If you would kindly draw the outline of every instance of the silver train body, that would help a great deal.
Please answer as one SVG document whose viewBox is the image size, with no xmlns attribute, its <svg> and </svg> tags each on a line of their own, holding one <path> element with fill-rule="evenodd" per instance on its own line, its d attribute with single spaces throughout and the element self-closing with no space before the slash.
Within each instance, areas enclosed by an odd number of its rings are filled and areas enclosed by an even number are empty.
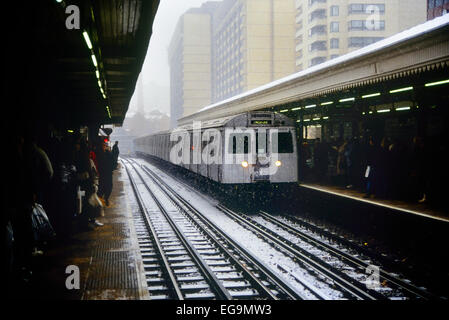
<svg viewBox="0 0 449 320">
<path fill-rule="evenodd" d="M 222 184 L 248 184 L 260 182 L 277 183 L 297 183 L 298 169 L 296 137 L 294 121 L 281 114 L 270 112 L 249 112 L 241 114 L 180 127 L 173 130 L 134 139 L 134 148 L 136 153 L 161 159 L 183 167 L 193 172 Z"/>
</svg>

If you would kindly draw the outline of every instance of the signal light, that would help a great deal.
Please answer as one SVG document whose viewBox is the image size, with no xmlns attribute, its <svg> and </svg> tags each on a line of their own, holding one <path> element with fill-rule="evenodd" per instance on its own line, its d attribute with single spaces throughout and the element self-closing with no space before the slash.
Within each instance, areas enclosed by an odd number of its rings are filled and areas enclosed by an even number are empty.
<svg viewBox="0 0 449 320">
<path fill-rule="evenodd" d="M 279 160 L 278 159 L 275 163 L 276 167 L 278 167 L 282 166 L 282 162 Z"/>
<path fill-rule="evenodd" d="M 247 161 L 243 161 L 241 164 L 243 168 L 248 168 L 249 164 Z"/>
</svg>

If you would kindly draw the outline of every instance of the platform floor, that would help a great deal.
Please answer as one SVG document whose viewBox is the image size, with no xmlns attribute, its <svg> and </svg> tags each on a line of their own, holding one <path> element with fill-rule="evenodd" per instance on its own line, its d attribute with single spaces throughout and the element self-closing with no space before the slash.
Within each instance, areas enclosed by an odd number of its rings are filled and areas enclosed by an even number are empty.
<svg viewBox="0 0 449 320">
<path fill-rule="evenodd" d="M 364 198 L 365 193 L 352 189 L 348 189 L 341 187 L 318 184 L 307 183 L 303 183 L 299 186 L 306 188 L 339 196 L 375 205 L 408 213 L 442 221 L 449 222 L 449 212 L 440 211 L 430 207 L 424 203 L 413 203 L 404 201 L 372 198 L 368 199 Z"/>
<path fill-rule="evenodd" d="M 45 251 L 44 255 L 36 259 L 36 266 L 32 291 L 24 293 L 41 299 L 86 300 L 145 300 L 149 298 L 145 280 L 141 256 L 133 223 L 130 202 L 125 190 L 132 190 L 127 185 L 129 181 L 125 170 L 120 167 L 114 172 L 114 186 L 110 201 L 110 206 L 105 209 L 105 216 L 97 219 L 105 225 L 92 230 L 83 232 L 75 232 L 64 241 L 58 241 Z M 78 266 L 80 271 L 80 290 L 68 290 L 65 284 L 67 276 L 65 269 L 71 265 Z"/>
</svg>

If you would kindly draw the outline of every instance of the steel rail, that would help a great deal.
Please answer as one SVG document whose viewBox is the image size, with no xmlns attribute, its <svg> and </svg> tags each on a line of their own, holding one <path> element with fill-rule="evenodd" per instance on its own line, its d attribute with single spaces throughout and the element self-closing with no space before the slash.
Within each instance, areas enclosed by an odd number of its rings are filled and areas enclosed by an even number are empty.
<svg viewBox="0 0 449 320">
<path fill-rule="evenodd" d="M 268 279 L 284 291 L 286 296 L 290 299 L 306 299 L 306 297 L 298 293 L 294 288 L 287 284 L 264 265 L 260 260 L 253 256 L 220 228 L 214 224 L 198 210 L 176 192 L 164 181 L 153 172 L 145 166 L 141 166 L 148 175 L 165 187 L 167 196 L 171 198 L 174 203 L 179 202 L 185 207 L 177 206 L 193 219 L 197 218 L 215 233 L 215 237 L 209 230 L 203 229 L 213 240 L 217 235 L 237 250 L 240 256 L 242 256 L 248 261 L 255 265 L 259 270 L 263 272 Z M 234 256 L 228 249 L 217 240 L 214 242 L 223 249 L 231 259 L 237 263 L 249 278 L 250 281 L 255 283 L 266 292 L 269 297 L 273 299 L 278 299 L 261 281 L 239 261 Z M 316 295 L 319 300 L 323 298 L 313 288 L 309 288 L 306 284 L 300 283 Z"/>
<path fill-rule="evenodd" d="M 384 299 L 385 297 L 373 290 L 366 288 L 361 284 L 328 264 L 312 255 L 305 250 L 292 243 L 264 227 L 253 221 L 248 221 L 246 218 L 219 204 L 217 208 L 221 210 L 230 217 L 241 222 L 243 224 L 249 229 L 275 244 L 281 247 L 310 267 L 325 275 L 336 283 L 342 288 L 354 296 L 359 299 L 364 299 L 373 300 Z"/>
<path fill-rule="evenodd" d="M 329 245 L 319 240 L 314 238 L 274 217 L 268 213 L 261 210 L 258 212 L 267 220 L 288 232 L 297 236 L 306 242 L 317 247 L 319 247 L 326 251 L 331 253 L 339 257 L 343 260 L 347 261 L 354 266 L 361 268 L 365 268 L 369 266 L 369 264 L 351 255 Z M 427 293 L 422 290 L 411 284 L 407 283 L 400 279 L 391 275 L 380 268 L 379 272 L 381 278 L 390 282 L 400 288 L 405 290 L 410 293 L 414 295 L 427 300 L 432 298 L 431 294 Z"/>
<path fill-rule="evenodd" d="M 157 251 L 162 261 L 163 272 L 168 275 L 170 280 L 169 285 L 175 293 L 175 298 L 180 300 L 184 300 L 184 297 L 179 286 L 173 271 L 169 264 L 168 259 L 163 250 L 152 223 L 149 218 L 149 214 L 139 193 L 135 182 L 133 177 L 132 177 L 127 165 L 122 161 L 129 178 L 133 190 L 137 200 L 138 205 L 141 211 L 145 224 L 150 231 L 153 237 L 154 242 L 156 245 Z"/>
<path fill-rule="evenodd" d="M 188 240 L 179 228 L 176 223 L 170 216 L 162 204 L 148 185 L 145 181 L 141 174 L 135 169 L 134 164 L 130 164 L 135 170 L 136 173 L 140 178 L 143 184 L 166 219 L 179 239 L 182 243 L 195 263 L 196 263 L 207 282 L 211 287 L 218 299 L 225 300 L 232 300 L 233 298 L 227 289 L 223 285 L 195 248 L 192 243 Z"/>
</svg>

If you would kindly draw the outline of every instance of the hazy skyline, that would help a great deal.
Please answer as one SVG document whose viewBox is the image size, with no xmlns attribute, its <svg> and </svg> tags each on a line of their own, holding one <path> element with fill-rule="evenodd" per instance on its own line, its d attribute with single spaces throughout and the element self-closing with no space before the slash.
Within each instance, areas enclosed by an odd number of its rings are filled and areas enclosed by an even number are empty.
<svg viewBox="0 0 449 320">
<path fill-rule="evenodd" d="M 168 58 L 168 48 L 179 18 L 189 9 L 194 7 L 198 7 L 209 0 L 161 0 L 155 19 L 153 26 L 153 33 L 150 42 L 146 58 L 140 75 L 138 81 L 141 81 L 142 75 L 144 80 L 145 99 L 147 102 L 145 106 L 145 112 L 150 112 L 156 109 L 163 113 L 170 115 L 169 95 L 170 77 Z M 136 90 L 131 100 L 129 108 L 129 112 L 137 111 L 137 101 L 139 86 L 137 84 Z M 149 101 L 159 101 L 158 105 L 152 105 Z M 168 89 L 161 91 L 160 87 Z"/>
</svg>

